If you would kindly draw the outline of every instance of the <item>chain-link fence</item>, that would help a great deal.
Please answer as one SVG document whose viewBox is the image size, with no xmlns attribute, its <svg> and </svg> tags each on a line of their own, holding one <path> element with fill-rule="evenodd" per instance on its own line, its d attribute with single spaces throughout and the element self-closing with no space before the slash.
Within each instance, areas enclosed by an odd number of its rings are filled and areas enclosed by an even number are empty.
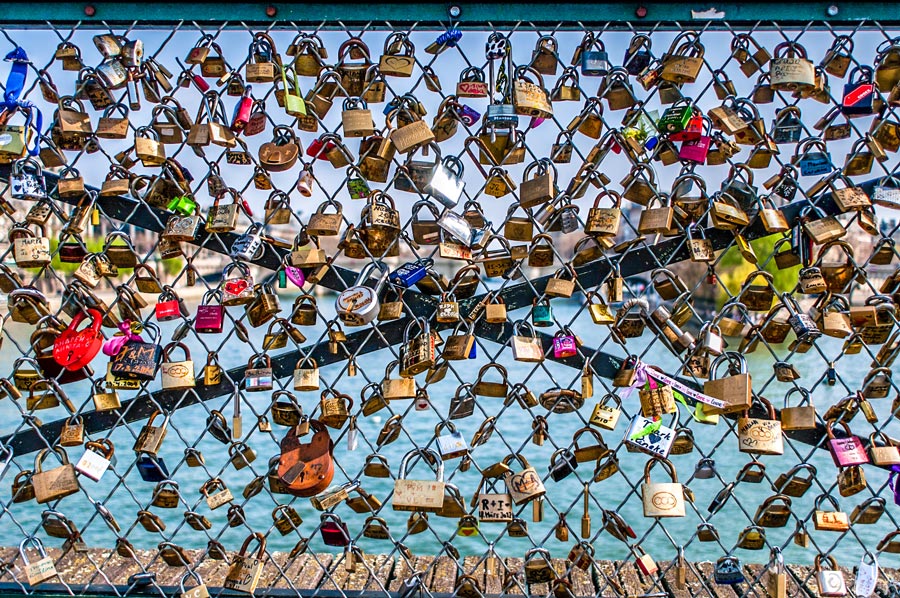
<svg viewBox="0 0 900 598">
<path fill-rule="evenodd" d="M 0 146 L 8 236 L 0 281 L 10 309 L 3 326 L 3 513 L 7 589 L 28 593 L 47 587 L 82 593 L 204 586 L 211 592 L 388 593 L 666 595 L 839 595 L 841 579 L 856 595 L 890 591 L 900 543 L 890 471 L 900 458 L 890 438 L 894 425 L 895 253 L 900 46 L 894 24 L 780 26 L 713 21 L 510 27 L 326 22 L 311 28 L 273 19 L 269 26 L 175 21 L 165 28 L 48 22 L 33 29 L 3 28 L 10 54 Z"/>
</svg>

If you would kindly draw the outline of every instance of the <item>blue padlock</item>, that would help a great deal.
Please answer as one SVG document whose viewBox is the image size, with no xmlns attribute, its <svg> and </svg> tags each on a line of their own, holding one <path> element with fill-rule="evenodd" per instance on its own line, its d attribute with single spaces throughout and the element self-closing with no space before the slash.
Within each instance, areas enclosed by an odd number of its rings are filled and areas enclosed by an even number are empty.
<svg viewBox="0 0 900 598">
<path fill-rule="evenodd" d="M 741 570 L 741 565 L 739 559 L 734 556 L 722 556 L 716 563 L 714 571 L 714 578 L 716 583 L 722 585 L 732 585 L 744 582 L 745 578 Z"/>
<path fill-rule="evenodd" d="M 824 141 L 816 138 L 808 138 L 799 144 L 793 160 L 800 170 L 801 176 L 816 176 L 831 173 L 834 169 L 830 155 L 827 151 Z"/>
<path fill-rule="evenodd" d="M 553 325 L 552 308 L 548 299 L 544 298 L 539 301 L 536 298 L 533 302 L 532 319 L 532 324 L 536 327 L 549 327 Z"/>
<path fill-rule="evenodd" d="M 489 104 L 485 116 L 485 122 L 491 125 L 509 128 L 513 128 L 518 127 L 519 119 L 512 104 Z"/>
<path fill-rule="evenodd" d="M 603 42 L 595 37 L 589 45 L 584 45 L 581 54 L 581 74 L 587 76 L 604 76 L 608 74 L 610 68 L 608 54 L 605 49 Z"/>
<path fill-rule="evenodd" d="M 139 474 L 144 481 L 156 483 L 169 479 L 169 472 L 162 458 L 159 457 L 155 458 L 149 455 L 144 454 L 139 456 L 136 463 Z"/>
<path fill-rule="evenodd" d="M 430 259 L 421 259 L 414 262 L 409 262 L 399 267 L 390 275 L 389 279 L 392 284 L 406 288 L 409 288 L 426 277 L 428 268 L 433 267 L 434 261 Z"/>
</svg>

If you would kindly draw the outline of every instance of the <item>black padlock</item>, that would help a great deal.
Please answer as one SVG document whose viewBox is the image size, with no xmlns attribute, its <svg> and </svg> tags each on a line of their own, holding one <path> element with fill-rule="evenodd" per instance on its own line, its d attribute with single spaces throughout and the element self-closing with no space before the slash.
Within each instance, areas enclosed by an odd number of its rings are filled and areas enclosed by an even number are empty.
<svg viewBox="0 0 900 598">
<path fill-rule="evenodd" d="M 577 461 L 573 452 L 568 449 L 559 449 L 551 455 L 549 472 L 554 481 L 558 482 L 570 475 L 578 465 Z"/>
<path fill-rule="evenodd" d="M 801 311 L 800 307 L 791 296 L 785 293 L 782 297 L 784 303 L 788 310 L 789 314 L 788 322 L 794 331 L 799 342 L 810 343 L 822 335 L 822 333 L 816 325 L 814 320 L 807 314 Z"/>
</svg>

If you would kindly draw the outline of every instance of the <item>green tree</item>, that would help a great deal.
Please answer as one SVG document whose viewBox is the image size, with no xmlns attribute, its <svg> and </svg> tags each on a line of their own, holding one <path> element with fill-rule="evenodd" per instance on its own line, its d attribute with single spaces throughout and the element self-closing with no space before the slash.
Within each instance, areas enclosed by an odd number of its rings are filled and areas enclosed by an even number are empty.
<svg viewBox="0 0 900 598">
<path fill-rule="evenodd" d="M 751 242 L 753 250 L 761 263 L 766 262 L 766 266 L 761 269 L 773 275 L 775 288 L 779 293 L 789 291 L 794 288 L 798 280 L 799 266 L 783 270 L 778 268 L 774 260 L 769 258 L 773 254 L 776 242 L 783 237 L 779 234 L 764 237 Z M 739 293 L 748 275 L 758 268 L 745 260 L 736 246 L 732 246 L 723 255 L 716 269 L 717 275 L 731 294 L 735 296 Z M 720 289 L 717 301 L 720 306 L 726 301 L 728 297 L 724 290 Z"/>
</svg>

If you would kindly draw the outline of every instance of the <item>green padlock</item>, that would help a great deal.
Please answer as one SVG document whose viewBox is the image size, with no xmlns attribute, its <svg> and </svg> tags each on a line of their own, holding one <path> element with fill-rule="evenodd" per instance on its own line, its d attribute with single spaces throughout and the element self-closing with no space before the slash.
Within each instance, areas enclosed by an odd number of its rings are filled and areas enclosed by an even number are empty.
<svg viewBox="0 0 900 598">
<path fill-rule="evenodd" d="M 186 196 L 179 196 L 172 199 L 167 205 L 167 209 L 178 213 L 184 216 L 188 216 L 194 214 L 197 209 L 197 204 L 191 196 L 184 195 Z"/>
<path fill-rule="evenodd" d="M 684 130 L 693 115 L 693 109 L 688 98 L 682 98 L 676 102 L 669 108 L 665 110 L 657 123 L 658 130 L 663 133 L 677 133 Z"/>
<path fill-rule="evenodd" d="M 347 180 L 347 188 L 350 195 L 351 199 L 363 199 L 367 198 L 371 191 L 366 180 L 360 176 L 361 177 L 353 177 Z"/>
<path fill-rule="evenodd" d="M 552 308 L 548 299 L 545 298 L 540 300 L 535 299 L 533 302 L 532 319 L 533 326 L 538 327 L 549 327 L 554 324 L 552 312 Z"/>
</svg>

